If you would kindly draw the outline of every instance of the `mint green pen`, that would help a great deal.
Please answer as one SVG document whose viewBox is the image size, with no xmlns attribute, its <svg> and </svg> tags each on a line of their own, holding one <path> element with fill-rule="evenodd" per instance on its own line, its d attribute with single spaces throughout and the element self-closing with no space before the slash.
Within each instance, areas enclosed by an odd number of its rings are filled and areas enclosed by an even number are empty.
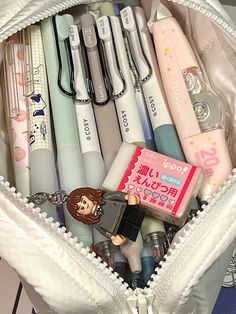
<svg viewBox="0 0 236 314">
<path fill-rule="evenodd" d="M 75 109 L 72 98 L 73 90 L 70 85 L 70 76 L 67 58 L 66 49 L 64 38 L 68 36 L 68 28 L 64 21 L 63 17 L 59 16 L 53 18 L 49 17 L 43 21 L 41 25 L 44 48 L 46 61 L 52 110 L 57 148 L 57 159 L 60 181 L 61 189 L 69 193 L 76 188 L 81 187 L 86 185 L 82 154 L 81 152 L 76 117 Z M 92 242 L 92 232 L 91 228 L 75 220 L 65 208 L 64 211 L 67 230 L 72 232 L 76 236 L 87 246 L 91 246 Z"/>
</svg>

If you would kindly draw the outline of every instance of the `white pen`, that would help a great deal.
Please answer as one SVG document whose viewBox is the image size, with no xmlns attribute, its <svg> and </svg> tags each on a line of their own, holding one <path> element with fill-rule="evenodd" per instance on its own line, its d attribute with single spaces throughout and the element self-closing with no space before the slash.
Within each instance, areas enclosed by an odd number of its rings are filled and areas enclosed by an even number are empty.
<svg viewBox="0 0 236 314">
<path fill-rule="evenodd" d="M 125 92 L 120 96 L 115 99 L 116 108 L 123 140 L 123 141 L 143 146 L 146 146 L 144 133 L 140 117 L 138 112 L 134 89 L 130 72 L 129 64 L 128 59 L 126 54 L 126 50 L 122 34 L 121 24 L 119 18 L 115 16 L 101 16 L 97 21 L 98 32 L 100 37 L 104 41 L 110 41 L 109 46 L 114 45 L 114 49 L 116 53 L 117 58 L 119 67 L 123 76 L 125 84 Z M 107 54 L 107 58 L 113 58 L 114 63 L 114 56 L 108 55 Z M 112 61 L 111 59 L 107 66 L 109 66 Z M 113 86 L 115 86 L 117 82 L 113 82 Z M 108 53 L 109 50 L 107 49 L 108 45 L 104 47 L 106 48 Z M 110 34 L 113 34 L 113 39 L 112 37 Z"/>
<path fill-rule="evenodd" d="M 67 15 L 67 18 L 70 25 L 70 34 L 69 36 L 72 59 L 74 67 L 74 86 L 76 93 L 74 101 L 76 110 L 77 124 L 79 132 L 81 150 L 83 157 L 84 167 L 87 185 L 94 188 L 100 187 L 106 175 L 104 162 L 101 153 L 95 119 L 92 104 L 89 96 L 88 89 L 87 79 L 83 63 L 80 38 L 77 26 L 73 24 L 73 17 Z"/>
<path fill-rule="evenodd" d="M 32 86 L 31 94 L 28 97 L 28 117 L 29 139 L 29 149 L 30 153 L 29 157 L 30 169 L 30 183 L 31 195 L 44 191 L 48 193 L 55 193 L 55 161 L 52 140 L 50 114 L 50 108 L 46 70 L 42 38 L 40 26 L 34 24 L 24 31 L 24 49 L 26 57 L 25 70 L 25 78 L 26 90 L 31 89 L 28 87 Z M 57 220 L 58 219 L 57 214 L 56 207 L 48 201 L 40 206 L 50 216 Z M 31 48 L 31 60 L 32 64 L 27 63 L 30 59 L 27 54 Z"/>
</svg>

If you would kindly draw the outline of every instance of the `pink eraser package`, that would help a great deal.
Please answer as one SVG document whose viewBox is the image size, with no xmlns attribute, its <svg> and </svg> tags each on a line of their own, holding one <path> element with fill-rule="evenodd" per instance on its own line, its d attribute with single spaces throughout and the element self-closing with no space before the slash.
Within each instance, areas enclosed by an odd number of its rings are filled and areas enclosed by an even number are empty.
<svg viewBox="0 0 236 314">
<path fill-rule="evenodd" d="M 131 144 L 123 143 L 117 157 L 113 164 L 110 172 L 104 182 L 106 188 L 110 188 L 109 181 L 119 181 L 113 187 L 120 191 L 125 191 L 129 193 L 138 195 L 141 203 L 147 213 L 155 217 L 180 226 L 185 222 L 188 214 L 191 207 L 191 203 L 199 191 L 203 176 L 200 168 L 141 147 L 136 146 Z M 114 171 L 118 172 L 115 175 Z"/>
</svg>

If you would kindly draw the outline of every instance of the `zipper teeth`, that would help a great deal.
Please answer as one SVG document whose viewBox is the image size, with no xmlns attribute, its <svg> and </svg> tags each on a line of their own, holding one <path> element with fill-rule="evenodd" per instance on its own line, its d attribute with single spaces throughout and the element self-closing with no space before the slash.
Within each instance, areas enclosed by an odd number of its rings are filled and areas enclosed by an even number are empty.
<svg viewBox="0 0 236 314">
<path fill-rule="evenodd" d="M 152 279 L 147 283 L 148 287 L 144 289 L 144 293 L 148 295 L 149 294 L 155 292 L 158 304 L 161 304 L 168 290 L 169 286 L 173 283 L 175 276 L 176 267 L 177 263 L 182 261 L 184 264 L 185 257 L 189 255 L 189 250 L 184 248 L 189 247 L 189 243 L 193 245 L 198 242 L 200 237 L 207 232 L 208 232 L 210 227 L 214 225 L 214 222 L 217 218 L 219 213 L 211 210 L 214 206 L 222 197 L 226 193 L 228 188 L 234 183 L 236 182 L 236 169 L 233 170 L 233 175 L 229 175 L 222 188 L 215 194 L 212 197 L 209 201 L 208 205 L 202 205 L 203 211 L 197 211 L 197 217 L 195 217 L 187 224 L 182 228 L 168 250 L 168 253 L 164 256 L 164 261 L 160 262 L 160 266 L 156 269 L 157 273 L 156 275 L 152 275 Z M 176 256 L 176 253 L 180 251 L 181 249 L 181 256 L 178 260 L 178 262 L 174 261 Z M 207 220 L 207 224 L 199 224 Z M 208 218 L 205 218 L 210 215 L 210 222 Z"/>
<path fill-rule="evenodd" d="M 79 4 L 83 4 L 103 1 L 101 0 L 67 0 L 58 4 L 54 4 L 52 8 L 48 8 L 39 14 L 34 14 L 18 24 L 17 26 L 14 26 L 10 29 L 4 32 L 0 37 L 0 42 L 6 39 L 10 36 L 28 26 L 46 18 L 59 12 Z M 219 26 L 225 31 L 234 39 L 236 38 L 236 30 L 226 22 L 223 18 L 218 16 L 214 13 L 210 12 L 205 8 L 191 1 L 187 0 L 167 0 L 170 2 L 176 3 L 190 8 L 201 13 L 210 19 Z"/>
<path fill-rule="evenodd" d="M 102 0 L 64 0 L 64 1 L 57 4 L 53 4 L 53 7 L 45 9 L 45 10 L 40 13 L 35 13 L 28 17 L 24 20 L 16 25 L 15 25 L 8 30 L 3 33 L 0 37 L 0 42 L 6 39 L 17 32 L 35 23 L 45 19 L 50 16 L 58 13 L 62 11 L 70 8 L 77 5 L 81 4 L 85 4 L 104 1 Z"/>
<path fill-rule="evenodd" d="M 227 34 L 231 36 L 234 40 L 236 37 L 236 30 L 230 25 L 229 25 L 227 21 L 226 21 L 221 17 L 209 11 L 205 8 L 200 5 L 188 0 L 167 0 L 170 2 L 179 4 L 185 6 L 201 13 L 205 16 L 209 18 L 211 20 L 221 28 L 225 31 L 227 31 Z"/>
<path fill-rule="evenodd" d="M 133 290 L 127 284 L 123 282 L 123 278 L 119 277 L 119 274 L 113 271 L 111 267 L 107 268 L 107 263 L 103 262 L 101 258 L 96 256 L 94 252 L 91 253 L 89 247 L 85 248 L 82 242 L 78 242 L 78 238 L 73 236 L 71 232 L 66 232 L 66 227 L 60 227 L 59 223 L 54 221 L 53 217 L 47 217 L 46 213 L 41 211 L 40 207 L 34 207 L 34 203 L 27 203 L 27 198 L 22 198 L 21 193 L 17 192 L 15 187 L 11 187 L 8 181 L 4 181 L 4 177 L 0 176 L 0 190 L 8 199 L 12 203 L 25 215 L 29 218 L 51 237 L 62 247 L 64 248 L 67 253 L 79 263 L 81 268 L 91 275 L 93 273 L 93 277 L 99 285 L 102 285 L 106 291 L 116 297 L 117 293 L 113 285 L 119 290 L 119 293 L 125 296 L 125 298 L 133 294 Z M 47 255 L 55 261 L 49 252 Z M 106 280 L 108 275 L 110 283 Z M 96 269 L 100 271 L 94 271 L 94 265 Z M 112 293 L 110 289 L 114 289 Z"/>
</svg>

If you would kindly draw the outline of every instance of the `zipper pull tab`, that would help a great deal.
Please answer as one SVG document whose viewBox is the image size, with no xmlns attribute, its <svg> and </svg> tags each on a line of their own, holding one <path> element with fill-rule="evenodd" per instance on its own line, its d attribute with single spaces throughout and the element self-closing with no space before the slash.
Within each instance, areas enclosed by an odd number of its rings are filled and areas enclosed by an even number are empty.
<svg viewBox="0 0 236 314">
<path fill-rule="evenodd" d="M 137 290 L 136 288 L 134 295 L 130 296 L 127 300 L 127 302 L 129 306 L 129 313 L 136 314 L 158 314 L 154 295 L 145 295 L 143 292 L 143 290 L 138 288 Z"/>
</svg>

